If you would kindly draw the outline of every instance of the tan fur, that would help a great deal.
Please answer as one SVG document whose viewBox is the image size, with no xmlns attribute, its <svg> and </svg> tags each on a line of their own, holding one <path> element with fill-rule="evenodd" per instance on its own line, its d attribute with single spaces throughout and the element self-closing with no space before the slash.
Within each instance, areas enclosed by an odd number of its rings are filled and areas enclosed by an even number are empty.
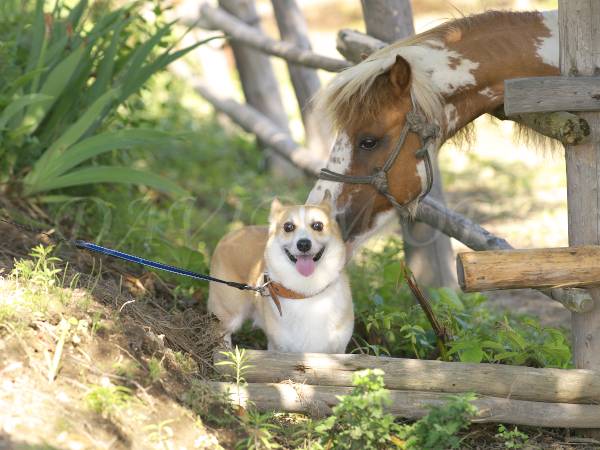
<svg viewBox="0 0 600 450">
<path fill-rule="evenodd" d="M 285 320 L 303 320 L 302 313 L 298 313 L 306 304 L 308 321 L 304 325 L 304 329 L 296 324 L 292 328 L 297 328 L 299 342 L 307 339 L 306 329 L 310 329 L 316 305 L 317 311 L 323 306 L 323 314 L 330 314 L 331 320 L 324 319 L 326 326 L 334 328 L 352 329 L 353 311 L 348 281 L 342 269 L 345 261 L 345 250 L 338 226 L 331 214 L 330 197 L 327 197 L 321 205 L 282 206 L 276 199 L 271 206 L 270 227 L 248 226 L 228 234 L 218 243 L 211 260 L 211 276 L 256 286 L 262 285 L 264 271 L 268 272 L 272 279 L 292 291 L 305 295 L 307 299 L 295 300 L 281 298 L 284 317 L 280 317 L 273 305 L 272 299 L 251 291 L 242 291 L 219 283 L 210 283 L 209 291 L 208 308 L 221 322 L 226 344 L 231 344 L 230 335 L 240 328 L 244 320 L 250 319 L 267 333 L 270 350 L 286 345 L 277 342 L 282 326 L 285 332 L 289 327 Z M 317 214 L 323 225 L 322 233 L 297 224 L 303 238 L 309 236 L 315 248 L 325 241 L 323 257 L 316 264 L 315 277 L 318 271 L 327 270 L 326 260 L 334 254 L 335 244 L 342 249 L 339 258 L 339 266 L 332 275 L 332 281 L 326 280 L 319 285 L 320 278 L 304 278 L 298 274 L 281 249 L 281 241 L 294 233 L 286 233 L 283 226 L 290 216 L 299 212 L 304 216 Z M 327 351 L 344 352 L 347 341 L 339 343 L 334 335 L 332 347 L 310 349 L 305 351 Z M 344 298 L 332 315 L 326 311 L 327 307 L 334 306 L 328 299 L 340 297 Z M 287 279 L 280 279 L 285 270 L 291 271 L 292 276 Z M 273 269 L 272 264 L 278 264 L 283 271 Z M 332 298 L 331 288 L 335 291 Z"/>
</svg>

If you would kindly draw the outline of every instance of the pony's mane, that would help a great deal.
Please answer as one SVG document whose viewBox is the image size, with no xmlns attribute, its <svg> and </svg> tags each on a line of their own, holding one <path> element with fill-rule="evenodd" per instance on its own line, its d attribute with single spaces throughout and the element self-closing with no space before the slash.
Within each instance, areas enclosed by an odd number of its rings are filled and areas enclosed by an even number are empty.
<svg viewBox="0 0 600 450">
<path fill-rule="evenodd" d="M 327 117 L 335 130 L 339 130 L 351 124 L 375 118 L 392 96 L 388 79 L 381 76 L 390 70 L 398 54 L 407 60 L 411 67 L 411 83 L 410 87 L 413 100 L 428 120 L 442 124 L 444 115 L 441 95 L 431 81 L 431 77 L 419 63 L 419 59 L 414 57 L 416 48 L 426 46 L 434 46 L 448 41 L 458 32 L 467 32 L 475 28 L 489 28 L 492 24 L 496 27 L 512 27 L 524 24 L 539 16 L 537 12 L 488 11 L 484 13 L 452 20 L 432 29 L 407 39 L 396 42 L 373 53 L 360 63 L 341 72 L 317 95 L 317 106 Z"/>
</svg>

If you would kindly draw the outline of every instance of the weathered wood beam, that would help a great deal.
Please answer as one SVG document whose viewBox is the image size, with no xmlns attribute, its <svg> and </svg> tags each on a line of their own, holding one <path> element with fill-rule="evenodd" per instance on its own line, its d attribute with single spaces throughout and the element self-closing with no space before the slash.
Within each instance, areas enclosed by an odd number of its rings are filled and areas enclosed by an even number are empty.
<svg viewBox="0 0 600 450">
<path fill-rule="evenodd" d="M 235 383 L 217 382 L 208 382 L 211 391 L 228 396 L 232 404 L 237 405 L 248 406 L 249 402 L 260 411 L 282 411 L 307 413 L 317 417 L 330 414 L 332 409 L 339 401 L 339 396 L 348 395 L 353 388 L 347 387 L 317 386 L 289 383 L 272 384 L 252 383 L 238 388 Z M 472 403 L 478 410 L 472 421 L 478 423 L 498 423 L 542 427 L 579 428 L 590 428 L 600 426 L 600 406 L 559 403 L 545 403 L 483 396 L 473 400 Z M 427 415 L 432 407 L 442 405 L 447 402 L 447 394 L 413 391 L 390 391 L 391 404 L 388 409 L 394 415 L 407 419 L 415 420 Z"/>
<path fill-rule="evenodd" d="M 530 128 L 545 136 L 549 137 L 558 141 L 565 145 L 575 145 L 583 142 L 590 136 L 590 129 L 588 123 L 583 119 L 572 113 L 564 111 L 541 113 L 543 114 L 533 113 L 514 114 L 510 118 L 506 114 L 502 105 L 491 114 L 499 120 L 510 120 Z"/>
<path fill-rule="evenodd" d="M 315 112 L 312 100 L 321 87 L 319 76 L 316 69 L 302 66 L 291 62 L 287 62 L 288 69 L 304 127 L 306 146 L 317 155 L 327 158 L 331 143 L 329 127 Z M 296 0 L 272 0 L 271 2 L 282 41 L 286 41 L 305 51 L 312 51 L 306 21 Z"/>
<path fill-rule="evenodd" d="M 580 86 L 583 93 L 581 97 L 573 95 L 566 96 L 570 102 L 578 103 L 578 107 L 582 109 L 586 93 L 591 99 L 584 102 L 596 103 L 596 110 L 600 110 L 600 78 L 595 78 L 593 90 L 588 83 L 592 80 L 583 78 L 596 75 L 600 64 L 600 2 L 593 0 L 559 0 L 560 69 L 563 75 L 575 86 Z M 569 246 L 600 245 L 600 112 L 582 114 L 581 117 L 589 123 L 592 134 L 588 142 L 575 146 L 566 146 L 565 151 L 567 182 L 569 241 Z M 593 299 L 594 309 L 584 314 L 572 313 L 573 356 L 576 367 L 596 370 L 600 370 L 600 288 L 596 287 L 589 290 Z M 579 85 L 581 76 L 584 80 Z M 556 93 L 558 97 L 563 93 Z"/>
<path fill-rule="evenodd" d="M 231 41 L 230 45 L 233 52 L 235 63 L 246 102 L 252 107 L 259 111 L 271 120 L 280 128 L 289 132 L 288 119 L 280 93 L 279 85 L 269 56 L 253 48 L 236 41 Z M 255 0 L 218 0 L 219 5 L 225 13 L 229 15 L 249 29 L 257 33 L 261 32 L 260 18 L 256 9 Z M 259 139 L 260 146 L 266 149 L 269 165 L 273 173 L 292 172 L 296 170 L 268 148 L 268 144 Z"/>
<path fill-rule="evenodd" d="M 320 385 L 351 386 L 353 372 L 368 368 L 381 368 L 384 372 L 385 385 L 387 389 L 447 393 L 473 392 L 480 395 L 542 402 L 596 404 L 600 402 L 600 373 L 589 370 L 544 369 L 496 364 L 477 364 L 383 357 L 355 354 L 285 353 L 255 350 L 246 350 L 250 367 L 244 377 L 250 382 L 270 383 L 290 380 L 300 383 Z M 232 367 L 227 365 L 217 365 L 216 370 L 223 374 L 232 374 Z M 216 363 L 226 358 L 216 351 L 213 358 Z"/>
<path fill-rule="evenodd" d="M 589 126 L 585 120 L 569 112 L 533 113 L 525 114 L 515 114 L 508 117 L 503 106 L 494 111 L 491 115 L 501 120 L 510 120 L 528 127 L 543 135 L 557 140 L 566 145 L 584 142 L 590 133 Z M 347 60 L 357 63 L 373 52 L 386 46 L 386 43 L 357 31 L 344 29 L 337 33 L 337 49 Z"/>
<path fill-rule="evenodd" d="M 535 288 L 549 288 L 559 286 L 587 286 L 600 283 L 600 246 L 584 246 L 578 247 L 548 248 L 474 252 L 465 252 L 457 255 L 457 271 L 460 285 L 464 292 L 474 292 L 485 290 Z"/>
<path fill-rule="evenodd" d="M 388 45 L 387 43 L 378 39 L 355 30 L 347 29 L 343 29 L 338 32 L 336 43 L 336 47 L 339 53 L 346 59 L 354 63 L 359 63 L 370 54 Z"/>
<path fill-rule="evenodd" d="M 238 41 L 256 49 L 275 56 L 281 57 L 291 62 L 305 66 L 315 68 L 319 68 L 327 71 L 338 72 L 350 66 L 349 62 L 339 59 L 332 58 L 320 55 L 308 50 L 303 50 L 288 42 L 275 40 L 267 36 L 220 8 L 215 8 L 205 3 L 201 7 L 201 17 L 214 28 L 222 30 L 233 40 Z"/>
<path fill-rule="evenodd" d="M 600 77 L 587 76 L 583 77 L 561 76 L 548 77 L 536 77 L 505 80 L 505 91 L 504 108 L 508 117 L 514 114 L 562 111 L 600 111 Z"/>
<path fill-rule="evenodd" d="M 415 31 L 414 28 L 412 8 L 410 0 L 361 0 L 363 15 L 367 30 L 368 35 L 372 36 L 382 41 L 390 43 L 414 35 Z"/>
</svg>

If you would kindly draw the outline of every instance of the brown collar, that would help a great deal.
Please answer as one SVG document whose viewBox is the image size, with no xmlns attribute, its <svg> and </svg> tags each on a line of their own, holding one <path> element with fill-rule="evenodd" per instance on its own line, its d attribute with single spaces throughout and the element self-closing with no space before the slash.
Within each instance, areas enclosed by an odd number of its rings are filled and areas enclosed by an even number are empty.
<svg viewBox="0 0 600 450">
<path fill-rule="evenodd" d="M 263 279 L 264 285 L 275 304 L 279 312 L 280 316 L 282 316 L 282 311 L 281 304 L 279 298 L 280 296 L 287 299 L 298 300 L 302 300 L 307 298 L 307 296 L 294 291 L 287 288 L 281 284 L 270 279 L 267 273 L 265 273 Z"/>
</svg>

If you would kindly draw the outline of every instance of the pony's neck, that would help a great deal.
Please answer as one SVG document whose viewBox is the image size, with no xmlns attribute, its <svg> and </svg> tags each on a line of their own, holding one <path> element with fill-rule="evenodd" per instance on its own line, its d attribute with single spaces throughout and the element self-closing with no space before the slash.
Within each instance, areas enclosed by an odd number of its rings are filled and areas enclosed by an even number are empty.
<svg viewBox="0 0 600 450">
<path fill-rule="evenodd" d="M 512 78 L 553 75 L 559 74 L 559 55 L 557 16 L 556 11 L 542 13 L 519 13 L 493 12 L 457 21 L 442 30 L 444 41 L 436 40 L 434 32 L 430 39 L 425 32 L 421 45 L 428 47 L 425 57 L 420 63 L 427 65 L 435 64 L 434 68 L 428 68 L 433 86 L 441 96 L 444 112 L 441 119 L 445 129 L 445 138 L 449 138 L 464 126 L 482 114 L 491 112 L 504 103 L 504 80 Z"/>
</svg>

